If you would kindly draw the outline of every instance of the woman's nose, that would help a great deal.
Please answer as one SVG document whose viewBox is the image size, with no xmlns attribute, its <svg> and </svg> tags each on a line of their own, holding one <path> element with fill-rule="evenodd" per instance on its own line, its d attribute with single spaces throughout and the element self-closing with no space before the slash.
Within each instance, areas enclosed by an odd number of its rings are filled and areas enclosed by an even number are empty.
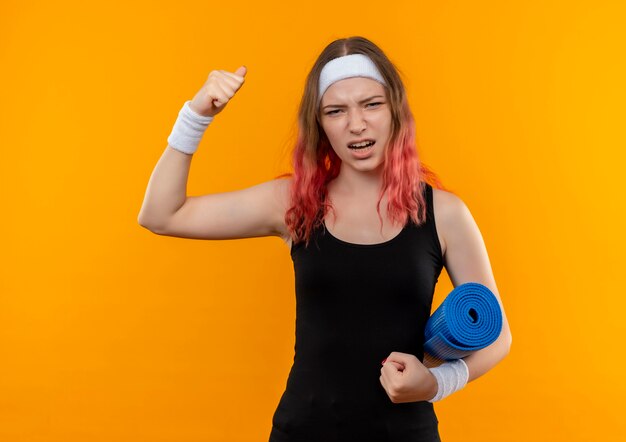
<svg viewBox="0 0 626 442">
<path fill-rule="evenodd" d="M 349 118 L 349 126 L 351 131 L 359 133 L 366 129 L 366 125 L 365 118 L 361 112 L 356 111 L 351 114 Z"/>
</svg>

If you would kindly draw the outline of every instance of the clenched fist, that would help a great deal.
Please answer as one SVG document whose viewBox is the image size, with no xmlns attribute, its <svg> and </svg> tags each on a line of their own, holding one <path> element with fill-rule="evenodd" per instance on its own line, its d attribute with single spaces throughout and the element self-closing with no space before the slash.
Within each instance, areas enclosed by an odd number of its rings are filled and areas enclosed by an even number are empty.
<svg viewBox="0 0 626 442">
<path fill-rule="evenodd" d="M 247 71 L 246 66 L 241 66 L 233 73 L 223 70 L 215 70 L 211 71 L 206 82 L 194 97 L 189 105 L 192 110 L 200 115 L 213 117 L 223 110 L 225 106 L 240 88 L 244 82 L 244 78 Z"/>
<path fill-rule="evenodd" d="M 426 401 L 432 399 L 436 394 L 438 390 L 437 378 L 425 367 L 415 355 L 398 352 L 392 352 L 386 359 L 381 369 L 381 375 L 379 379 L 387 394 L 393 403 L 398 403 L 422 401 Z"/>
</svg>

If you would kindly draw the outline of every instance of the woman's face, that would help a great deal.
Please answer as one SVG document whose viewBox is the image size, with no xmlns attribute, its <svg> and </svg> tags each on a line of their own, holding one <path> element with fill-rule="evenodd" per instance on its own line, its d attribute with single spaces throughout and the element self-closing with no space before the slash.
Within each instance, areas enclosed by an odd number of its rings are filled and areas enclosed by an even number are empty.
<svg viewBox="0 0 626 442">
<path fill-rule="evenodd" d="M 369 171 L 377 168 L 384 162 L 384 150 L 390 137 L 391 125 L 391 111 L 386 94 L 386 88 L 382 84 L 375 80 L 363 77 L 354 77 L 341 80 L 332 84 L 325 92 L 320 103 L 320 119 L 322 127 L 333 149 L 342 161 L 342 168 L 347 166 L 360 171 Z M 358 150 L 348 146 L 361 140 L 375 140 L 373 146 Z"/>
</svg>

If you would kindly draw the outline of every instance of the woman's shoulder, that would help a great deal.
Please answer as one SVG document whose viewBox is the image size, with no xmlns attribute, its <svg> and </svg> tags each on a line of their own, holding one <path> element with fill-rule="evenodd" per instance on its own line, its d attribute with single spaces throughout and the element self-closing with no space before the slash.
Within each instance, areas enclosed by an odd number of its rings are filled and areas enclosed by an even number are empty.
<svg viewBox="0 0 626 442">
<path fill-rule="evenodd" d="M 433 201 L 433 207 L 436 217 L 438 216 L 442 221 L 458 215 L 460 211 L 466 210 L 467 208 L 463 200 L 456 193 L 446 190 L 437 188 L 432 185 Z"/>
<path fill-rule="evenodd" d="M 450 206 L 462 203 L 462 201 L 460 197 L 454 193 L 447 190 L 437 188 L 437 187 L 432 186 L 433 202 L 434 206 L 435 205 L 439 204 L 439 206 Z"/>
</svg>

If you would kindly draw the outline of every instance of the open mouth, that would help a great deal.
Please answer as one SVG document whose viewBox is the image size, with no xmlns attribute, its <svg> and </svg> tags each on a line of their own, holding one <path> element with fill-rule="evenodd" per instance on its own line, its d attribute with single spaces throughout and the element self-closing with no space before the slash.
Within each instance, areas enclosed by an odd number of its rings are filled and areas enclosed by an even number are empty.
<svg viewBox="0 0 626 442">
<path fill-rule="evenodd" d="M 375 144 L 375 141 L 371 140 L 373 141 L 370 141 L 362 143 L 358 143 L 355 145 L 348 145 L 349 148 L 356 151 L 362 150 L 366 150 L 367 149 Z"/>
</svg>

